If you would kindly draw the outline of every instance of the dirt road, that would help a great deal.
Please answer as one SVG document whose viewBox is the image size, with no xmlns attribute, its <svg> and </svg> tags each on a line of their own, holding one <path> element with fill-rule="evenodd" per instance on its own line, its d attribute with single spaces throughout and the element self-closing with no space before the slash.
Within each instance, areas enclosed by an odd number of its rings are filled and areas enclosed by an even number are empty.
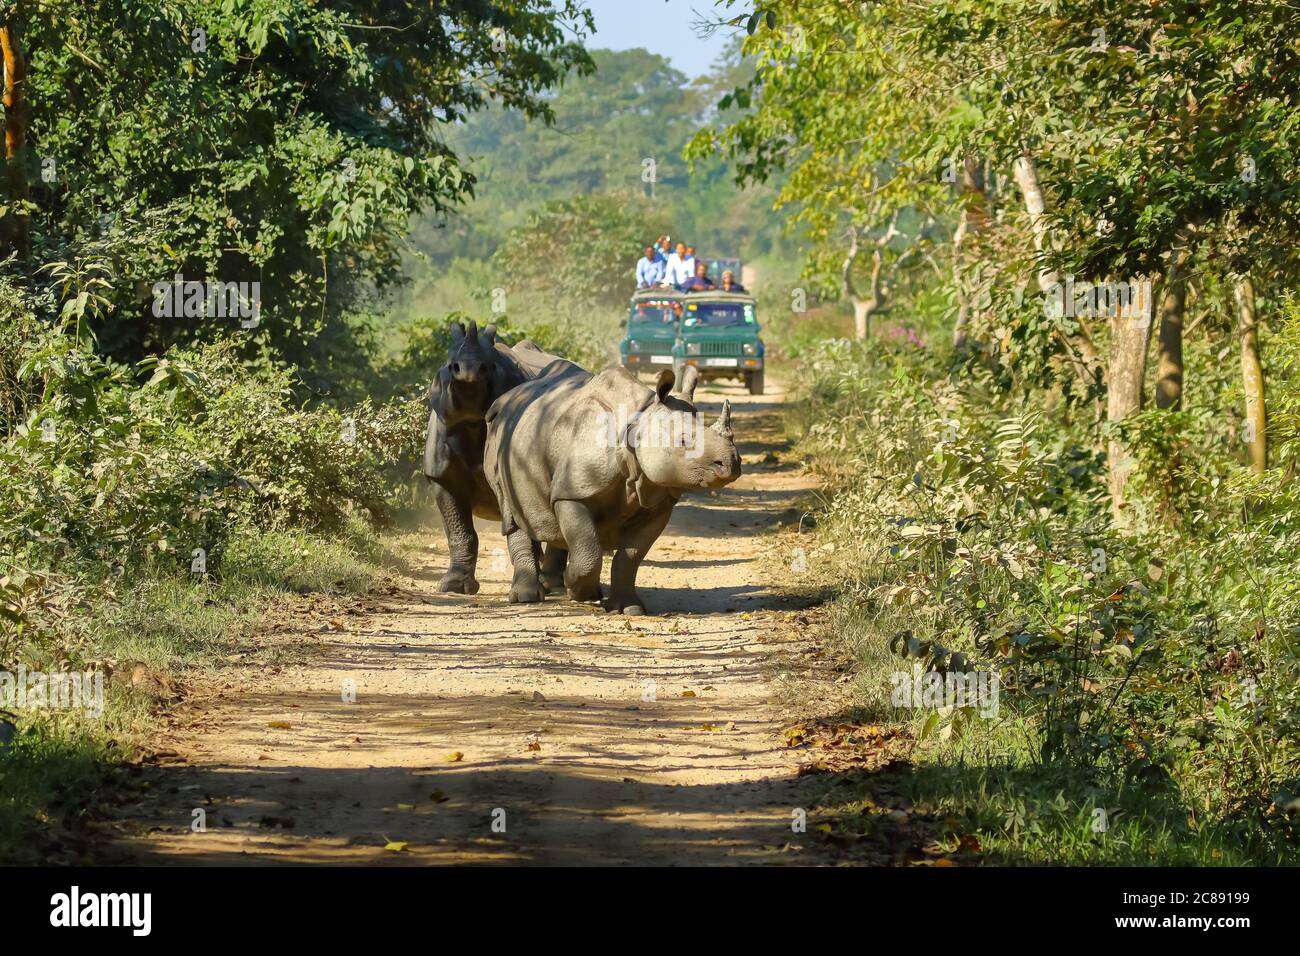
<svg viewBox="0 0 1300 956">
<path fill-rule="evenodd" d="M 772 682 L 800 658 L 801 597 L 773 572 L 771 527 L 799 519 L 794 504 L 810 481 L 780 457 L 780 391 L 753 400 L 738 387 L 718 385 L 697 393 L 709 421 L 726 395 L 733 403 L 744 476 L 718 495 L 687 497 L 643 567 L 639 583 L 652 616 L 628 619 L 552 597 L 537 607 L 507 604 L 509 563 L 499 529 L 482 523 L 481 593 L 472 597 L 436 593 L 435 584 L 447 561 L 442 541 L 374 613 L 346 618 L 303 662 L 278 669 L 224 668 L 218 681 L 191 694 L 162 745 L 179 755 L 150 773 L 149 795 L 119 810 L 117 849 L 133 863 L 328 862 L 378 864 L 473 862 L 564 864 L 816 863 L 817 833 L 794 834 L 791 823 L 804 791 L 792 755 L 781 746 Z M 205 819 L 206 832 L 193 832 L 196 815 Z"/>
</svg>

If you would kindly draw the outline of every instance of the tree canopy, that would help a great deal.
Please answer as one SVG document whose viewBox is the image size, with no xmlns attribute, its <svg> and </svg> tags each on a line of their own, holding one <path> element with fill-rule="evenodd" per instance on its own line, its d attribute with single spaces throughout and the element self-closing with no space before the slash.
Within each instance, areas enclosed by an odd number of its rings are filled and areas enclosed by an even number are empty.
<svg viewBox="0 0 1300 956">
<path fill-rule="evenodd" d="M 27 185 L 26 196 L 13 196 L 5 211 L 11 234 L 30 216 L 29 262 L 96 258 L 113 270 L 112 319 L 95 324 L 103 346 L 114 354 L 133 356 L 203 333 L 194 320 L 151 317 L 148 288 L 173 276 L 261 283 L 262 322 L 249 338 L 251 346 L 301 361 L 309 348 L 342 348 L 340 316 L 370 287 L 383 287 L 399 278 L 400 244 L 410 216 L 426 209 L 444 213 L 472 197 L 475 179 L 445 139 L 445 131 L 492 102 L 545 122 L 555 118 L 548 92 L 570 72 L 588 72 L 592 65 L 579 40 L 591 21 L 576 2 L 333 3 L 325 7 L 291 0 L 137 3 L 126 0 L 8 2 L 6 29 L 28 65 L 21 102 L 6 111 L 6 122 L 26 127 L 26 148 L 10 159 Z"/>
</svg>

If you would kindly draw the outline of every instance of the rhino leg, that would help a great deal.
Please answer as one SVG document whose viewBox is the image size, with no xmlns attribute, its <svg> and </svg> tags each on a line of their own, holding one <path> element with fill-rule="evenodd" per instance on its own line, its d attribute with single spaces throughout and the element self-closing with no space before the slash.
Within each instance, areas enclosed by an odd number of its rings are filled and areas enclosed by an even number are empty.
<svg viewBox="0 0 1300 956">
<path fill-rule="evenodd" d="M 509 598 L 510 603 L 537 603 L 543 601 L 543 591 L 539 578 L 537 556 L 537 546 L 523 529 L 516 529 L 507 536 L 507 542 L 514 570 Z"/>
<path fill-rule="evenodd" d="M 478 537 L 474 527 L 470 501 L 459 498 L 443 486 L 439 485 L 435 497 L 443 522 L 450 554 L 450 567 L 439 582 L 438 591 L 471 594 L 479 592 L 479 584 L 474 576 L 478 550 Z"/>
<path fill-rule="evenodd" d="M 603 554 L 595 524 L 587 507 L 576 501 L 563 500 L 555 502 L 554 511 L 568 549 L 568 563 L 563 578 L 570 598 L 575 601 L 588 602 L 600 600 L 601 595 L 599 583 Z"/>
<path fill-rule="evenodd" d="M 635 589 L 636 577 L 641 563 L 650 548 L 665 528 L 671 515 L 671 502 L 668 506 L 640 513 L 623 529 L 619 547 L 614 554 L 611 572 L 611 593 L 605 609 L 612 613 L 622 613 L 626 615 L 640 615 L 646 613 L 646 609 Z"/>
<path fill-rule="evenodd" d="M 543 589 L 547 593 L 558 593 L 564 589 L 564 574 L 568 553 L 565 549 L 552 544 L 547 544 L 540 568 L 540 579 Z"/>
</svg>

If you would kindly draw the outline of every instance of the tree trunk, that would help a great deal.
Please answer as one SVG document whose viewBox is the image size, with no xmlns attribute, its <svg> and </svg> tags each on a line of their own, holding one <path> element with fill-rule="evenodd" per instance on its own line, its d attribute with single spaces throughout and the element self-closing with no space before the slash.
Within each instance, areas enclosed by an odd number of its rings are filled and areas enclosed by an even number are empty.
<svg viewBox="0 0 1300 956">
<path fill-rule="evenodd" d="M 0 221 L 13 249 L 25 260 L 29 250 L 29 220 L 25 209 L 19 208 L 28 196 L 25 162 L 26 116 L 25 90 L 26 66 L 18 33 L 19 6 L 15 7 L 12 18 L 0 28 L 0 52 L 3 56 L 4 74 L 3 98 L 4 116 L 4 150 L 8 195 L 11 207 L 4 221 Z"/>
<path fill-rule="evenodd" d="M 854 313 L 855 337 L 860 340 L 866 340 L 870 335 L 870 330 L 871 303 L 867 300 L 853 297 L 852 302 Z"/>
<path fill-rule="evenodd" d="M 1036 251 L 1039 255 L 1038 276 L 1040 291 L 1046 296 L 1060 283 L 1058 274 L 1046 266 L 1041 256 L 1049 247 L 1048 223 L 1046 217 L 1045 200 L 1033 158 L 1026 149 L 1014 162 L 1013 172 L 1030 220 L 1030 226 Z M 1057 329 L 1056 334 L 1085 388 L 1096 385 L 1100 377 L 1101 359 L 1081 317 L 1079 317 L 1080 335 L 1068 338 L 1062 330 Z"/>
<path fill-rule="evenodd" d="M 1016 159 L 1013 169 L 1015 180 L 1022 194 L 1023 200 L 1030 219 L 1030 225 L 1036 251 L 1040 255 L 1038 273 L 1040 290 L 1046 293 L 1058 280 L 1056 273 L 1046 267 L 1041 257 L 1047 247 L 1047 222 L 1045 214 L 1045 202 L 1033 158 L 1026 152 Z"/>
<path fill-rule="evenodd" d="M 1243 436 L 1248 452 L 1251 468 L 1261 474 L 1267 467 L 1266 412 L 1264 382 L 1258 337 L 1256 298 L 1253 282 L 1249 277 L 1242 277 L 1237 282 L 1234 290 L 1241 336 L 1241 358 L 1243 390 L 1245 397 L 1245 418 Z"/>
<path fill-rule="evenodd" d="M 1172 268 L 1162 302 L 1158 344 L 1159 352 L 1155 396 L 1155 403 L 1158 408 L 1176 410 L 1181 408 L 1184 375 L 1183 338 L 1186 297 L 1186 280 Z"/>
<path fill-rule="evenodd" d="M 852 226 L 850 232 L 850 246 L 842 268 L 842 280 L 844 289 L 853 305 L 855 322 L 855 334 L 857 339 L 864 340 L 871 336 L 871 318 L 884 304 L 884 292 L 882 278 L 884 263 L 883 249 L 897 233 L 898 212 L 896 209 L 884 234 L 876 243 L 872 253 L 872 267 L 868 295 L 864 297 L 857 288 L 852 277 L 852 270 L 860 252 L 858 226 Z"/>
<path fill-rule="evenodd" d="M 1117 307 L 1111 318 L 1111 349 L 1107 377 L 1107 420 L 1113 426 L 1139 411 L 1142 406 L 1147 351 L 1152 329 L 1150 300 L 1143 303 L 1145 318 L 1126 314 L 1124 309 Z M 1125 487 L 1132 466 L 1128 448 L 1119 436 L 1112 434 L 1107 441 L 1108 482 L 1114 523 L 1122 528 L 1131 526 L 1131 514 L 1126 509 Z"/>
<path fill-rule="evenodd" d="M 1161 302 L 1155 399 L 1156 406 L 1162 409 L 1177 410 L 1181 408 L 1184 374 L 1183 343 L 1184 338 L 1187 294 L 1187 264 L 1190 257 L 1188 246 L 1189 232 L 1183 228 L 1175 240 Z"/>
<path fill-rule="evenodd" d="M 953 238 L 955 275 L 959 301 L 957 318 L 953 330 L 953 344 L 955 349 L 961 350 L 967 346 L 969 335 L 968 330 L 973 307 L 980 299 L 980 289 L 970 289 L 965 277 L 961 252 L 963 240 L 982 231 L 988 219 L 986 184 L 981 167 L 975 159 L 968 157 L 964 160 L 960 190 L 961 210 L 958 227 Z"/>
</svg>

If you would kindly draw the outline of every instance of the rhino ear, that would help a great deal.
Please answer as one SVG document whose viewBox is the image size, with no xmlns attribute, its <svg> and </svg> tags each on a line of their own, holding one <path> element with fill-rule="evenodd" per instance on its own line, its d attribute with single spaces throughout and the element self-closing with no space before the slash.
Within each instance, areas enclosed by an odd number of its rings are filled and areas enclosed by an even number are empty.
<svg viewBox="0 0 1300 956">
<path fill-rule="evenodd" d="M 495 325 L 487 325 L 483 331 L 482 337 L 486 342 L 489 349 L 494 348 L 496 344 L 496 339 L 497 331 Z"/>
<path fill-rule="evenodd" d="M 731 412 L 731 408 L 729 400 L 724 400 L 724 402 L 721 414 L 711 427 L 712 429 L 725 437 L 729 437 L 732 435 Z"/>
<path fill-rule="evenodd" d="M 441 409 L 441 399 L 445 386 L 443 380 L 449 369 L 444 365 L 439 368 L 425 394 L 426 407 L 432 410 Z"/>
<path fill-rule="evenodd" d="M 693 401 L 693 397 L 695 389 L 698 383 L 698 371 L 697 367 L 693 365 L 689 365 L 685 369 L 681 380 L 674 391 L 687 401 Z"/>
<path fill-rule="evenodd" d="M 668 368 L 664 368 L 660 372 L 658 376 L 655 388 L 657 402 L 662 403 L 672 391 L 675 383 L 675 376 L 672 370 Z"/>
<path fill-rule="evenodd" d="M 453 346 L 460 344 L 465 336 L 465 328 L 459 321 L 451 322 L 450 330 Z"/>
</svg>

